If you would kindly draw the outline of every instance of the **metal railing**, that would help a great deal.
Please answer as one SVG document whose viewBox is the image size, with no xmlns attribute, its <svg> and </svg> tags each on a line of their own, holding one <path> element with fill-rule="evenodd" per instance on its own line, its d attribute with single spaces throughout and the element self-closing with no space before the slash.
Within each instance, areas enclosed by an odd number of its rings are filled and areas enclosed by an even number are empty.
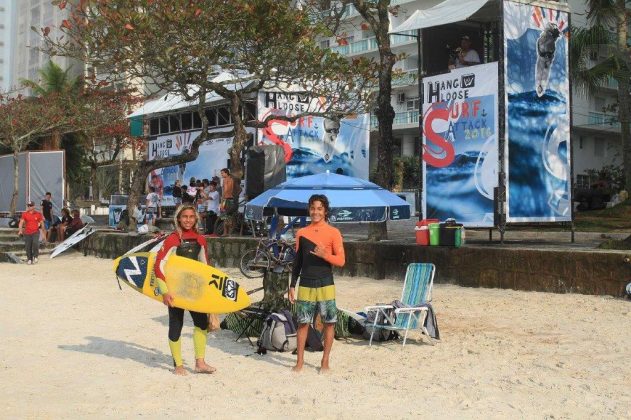
<svg viewBox="0 0 631 420">
<path fill-rule="evenodd" d="M 419 120 L 419 110 L 412 110 L 410 111 L 400 112 L 395 114 L 395 117 L 393 122 L 393 126 L 410 125 L 414 124 L 418 126 Z M 377 128 L 378 124 L 377 116 L 371 115 L 371 128 Z"/>
</svg>

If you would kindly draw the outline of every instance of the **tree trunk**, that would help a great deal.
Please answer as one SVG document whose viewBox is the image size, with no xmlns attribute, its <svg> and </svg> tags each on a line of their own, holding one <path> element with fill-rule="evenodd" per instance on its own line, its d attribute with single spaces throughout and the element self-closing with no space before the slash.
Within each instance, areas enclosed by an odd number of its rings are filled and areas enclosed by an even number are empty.
<svg viewBox="0 0 631 420">
<path fill-rule="evenodd" d="M 276 273 L 272 270 L 266 270 L 263 281 L 264 295 L 261 305 L 264 309 L 274 312 L 288 307 L 289 303 L 285 296 L 288 291 L 289 281 L 289 273 L 284 271 L 280 273 Z"/>
<path fill-rule="evenodd" d="M 13 188 L 14 188 L 10 205 L 10 215 L 12 216 L 16 213 L 17 202 L 19 191 L 19 167 L 18 152 L 14 149 L 13 156 L 14 175 L 13 184 Z"/>
<path fill-rule="evenodd" d="M 136 220 L 133 216 L 138 204 L 139 204 L 141 195 L 143 194 L 146 180 L 151 170 L 146 166 L 144 161 L 141 161 L 133 174 L 131 188 L 128 196 L 127 209 L 129 217 L 129 222 L 128 231 L 133 232 L 137 231 L 137 225 Z"/>
<path fill-rule="evenodd" d="M 91 195 L 92 195 L 91 199 L 94 199 L 94 197 L 99 197 L 100 193 L 98 186 L 97 177 L 97 167 L 96 162 L 92 162 L 91 164 L 90 162 L 90 175 L 91 191 Z"/>
<path fill-rule="evenodd" d="M 230 170 L 233 177 L 237 178 L 234 182 L 240 182 L 244 175 L 244 169 L 241 160 L 242 153 L 247 141 L 248 137 L 244 122 L 241 115 L 241 104 L 238 96 L 234 95 L 231 99 L 231 103 L 230 110 L 235 132 L 233 140 L 232 146 L 229 150 L 230 162 Z"/>
</svg>

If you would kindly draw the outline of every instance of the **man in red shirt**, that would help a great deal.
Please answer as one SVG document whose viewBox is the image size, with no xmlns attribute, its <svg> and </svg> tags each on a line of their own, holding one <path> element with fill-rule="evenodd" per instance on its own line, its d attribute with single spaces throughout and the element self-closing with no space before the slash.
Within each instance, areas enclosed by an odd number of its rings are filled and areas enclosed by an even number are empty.
<svg viewBox="0 0 631 420">
<path fill-rule="evenodd" d="M 33 264 L 38 262 L 39 248 L 39 242 L 40 232 L 45 235 L 44 217 L 41 213 L 35 210 L 35 204 L 32 200 L 27 203 L 27 210 L 22 214 L 18 228 L 18 235 L 24 237 L 27 259 L 27 264 Z"/>
</svg>

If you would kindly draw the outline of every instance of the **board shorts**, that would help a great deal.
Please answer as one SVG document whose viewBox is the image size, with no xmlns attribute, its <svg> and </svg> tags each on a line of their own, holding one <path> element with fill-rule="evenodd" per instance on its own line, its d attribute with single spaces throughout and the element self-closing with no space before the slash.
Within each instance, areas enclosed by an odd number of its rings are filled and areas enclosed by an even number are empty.
<svg viewBox="0 0 631 420">
<path fill-rule="evenodd" d="M 319 313 L 323 323 L 336 323 L 337 319 L 337 310 L 335 298 L 335 285 L 330 285 L 323 287 L 309 287 L 299 286 L 298 291 L 296 305 L 297 322 L 300 324 L 311 324 L 315 318 L 316 314 Z"/>
</svg>

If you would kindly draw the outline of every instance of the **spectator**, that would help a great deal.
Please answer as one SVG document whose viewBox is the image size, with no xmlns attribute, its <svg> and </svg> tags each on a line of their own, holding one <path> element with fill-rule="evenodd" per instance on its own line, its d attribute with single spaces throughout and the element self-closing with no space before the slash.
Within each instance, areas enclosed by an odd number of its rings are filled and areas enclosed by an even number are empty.
<svg viewBox="0 0 631 420">
<path fill-rule="evenodd" d="M 38 263 L 40 230 L 44 238 L 45 236 L 44 216 L 39 212 L 35 210 L 35 204 L 32 200 L 27 203 L 27 210 L 22 215 L 18 227 L 18 236 L 23 236 L 24 240 L 27 257 L 27 265 Z"/>
<path fill-rule="evenodd" d="M 83 228 L 84 225 L 80 218 L 80 214 L 79 210 L 75 209 L 76 210 L 72 210 L 71 215 L 72 213 L 72 219 L 69 223 L 65 230 L 65 238 L 67 238 Z"/>
</svg>

